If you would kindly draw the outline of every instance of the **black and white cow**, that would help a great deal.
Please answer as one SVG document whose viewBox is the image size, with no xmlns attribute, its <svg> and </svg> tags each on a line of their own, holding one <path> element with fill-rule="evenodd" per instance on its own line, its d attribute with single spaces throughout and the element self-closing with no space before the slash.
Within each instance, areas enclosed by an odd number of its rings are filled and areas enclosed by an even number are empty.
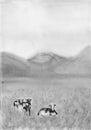
<svg viewBox="0 0 91 130">
<path fill-rule="evenodd" d="M 38 113 L 38 116 L 54 116 L 58 114 L 55 109 L 56 104 L 52 105 L 49 105 L 49 107 L 45 107 L 40 109 Z"/>
<path fill-rule="evenodd" d="M 31 103 L 32 99 L 28 99 L 30 98 L 26 99 L 18 99 L 13 102 L 14 110 L 16 109 L 21 112 L 25 110 L 27 113 L 28 111 L 30 116 L 31 108 Z"/>
</svg>

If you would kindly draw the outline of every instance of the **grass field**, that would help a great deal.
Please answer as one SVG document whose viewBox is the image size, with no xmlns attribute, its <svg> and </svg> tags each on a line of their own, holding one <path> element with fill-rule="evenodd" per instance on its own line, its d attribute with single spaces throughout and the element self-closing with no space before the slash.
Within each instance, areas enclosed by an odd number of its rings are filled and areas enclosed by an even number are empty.
<svg viewBox="0 0 91 130">
<path fill-rule="evenodd" d="M 64 79 L 66 78 L 58 80 L 56 79 L 45 80 L 45 79 L 38 80 L 26 79 L 21 79 L 9 81 L 5 82 L 2 86 L 2 93 L 1 97 L 2 101 L 0 117 L 1 126 L 2 130 L 91 130 L 91 79 L 85 78 L 70 78 Z M 30 118 L 27 114 L 18 112 L 13 110 L 13 104 L 12 106 L 13 101 L 18 98 L 32 98 L 33 102 L 32 103 L 31 115 Z M 56 109 L 58 113 L 58 115 L 54 117 L 39 118 L 37 115 L 38 110 L 43 107 L 47 106 L 51 103 L 56 103 Z"/>
</svg>

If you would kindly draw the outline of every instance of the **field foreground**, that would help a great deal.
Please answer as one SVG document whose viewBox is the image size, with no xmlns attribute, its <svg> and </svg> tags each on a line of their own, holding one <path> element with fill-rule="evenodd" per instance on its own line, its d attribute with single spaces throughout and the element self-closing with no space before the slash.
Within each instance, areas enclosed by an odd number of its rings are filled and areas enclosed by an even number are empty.
<svg viewBox="0 0 91 130">
<path fill-rule="evenodd" d="M 6 82 L 3 84 L 1 97 L 1 101 L 0 124 L 0 128 L 3 130 L 91 130 L 91 90 L 90 86 L 91 84 L 91 80 L 87 78 L 77 79 L 78 78 L 74 79 L 70 78 L 72 79 L 51 80 L 22 80 L 12 81 Z M 32 103 L 31 115 L 29 118 L 28 114 L 22 112 L 14 111 L 12 103 L 16 98 L 32 98 L 33 102 Z M 40 118 L 37 116 L 37 112 L 43 107 L 47 106 L 51 103 L 56 103 L 56 110 L 58 113 L 58 115 L 54 117 L 44 117 Z"/>
</svg>

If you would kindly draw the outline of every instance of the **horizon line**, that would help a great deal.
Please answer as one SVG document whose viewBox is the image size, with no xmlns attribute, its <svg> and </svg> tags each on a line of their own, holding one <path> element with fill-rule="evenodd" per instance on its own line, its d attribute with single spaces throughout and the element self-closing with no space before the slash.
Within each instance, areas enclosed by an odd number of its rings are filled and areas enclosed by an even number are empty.
<svg viewBox="0 0 91 130">
<path fill-rule="evenodd" d="M 0 53 L 5 53 L 16 56 L 17 57 L 23 58 L 26 59 L 30 59 L 38 55 L 47 54 L 48 54 L 52 55 L 50 54 L 55 55 L 59 55 L 57 56 L 62 57 L 69 58 L 78 56 L 83 50 L 87 48 L 91 48 L 91 45 L 88 45 L 86 46 L 77 53 L 77 54 L 69 56 L 64 56 L 66 55 L 56 53 L 52 51 L 45 51 L 37 52 L 29 57 L 26 57 L 26 58 L 17 54 L 7 51 L 0 51 Z"/>
</svg>

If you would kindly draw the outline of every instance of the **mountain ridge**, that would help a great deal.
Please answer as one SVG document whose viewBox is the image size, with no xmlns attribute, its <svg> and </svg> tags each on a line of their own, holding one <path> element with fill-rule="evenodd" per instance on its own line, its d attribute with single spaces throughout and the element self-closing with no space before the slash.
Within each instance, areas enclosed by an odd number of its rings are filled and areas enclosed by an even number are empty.
<svg viewBox="0 0 91 130">
<path fill-rule="evenodd" d="M 87 58 L 88 60 L 88 57 L 90 61 L 91 59 L 91 46 L 88 46 L 84 48 L 78 55 L 78 57 L 85 58 Z"/>
<path fill-rule="evenodd" d="M 66 59 L 66 57 L 60 56 L 52 52 L 47 52 L 49 53 L 45 52 L 41 52 L 43 53 L 38 53 L 32 57 L 28 59 L 28 61 L 37 62 L 35 63 L 39 62 L 37 63 L 43 63 L 48 62 L 54 58 L 56 60 L 60 60 L 62 57 L 62 59 Z"/>
<path fill-rule="evenodd" d="M 90 75 L 91 73 L 91 60 L 88 59 L 91 59 L 91 55 L 89 56 L 91 53 L 91 47 L 87 46 L 89 47 L 84 48 L 77 56 L 73 57 L 68 57 L 70 58 L 60 56 L 54 53 L 46 53 L 44 52 L 40 54 L 37 54 L 32 57 L 28 59 L 25 59 L 10 53 L 4 52 L 2 52 L 0 56 L 1 56 L 1 70 L 3 74 L 3 77 L 27 77 L 38 76 L 42 75 L 43 76 L 47 76 L 51 74 L 52 75 L 69 75 L 73 74 L 77 75 L 81 74 L 82 75 Z"/>
</svg>

